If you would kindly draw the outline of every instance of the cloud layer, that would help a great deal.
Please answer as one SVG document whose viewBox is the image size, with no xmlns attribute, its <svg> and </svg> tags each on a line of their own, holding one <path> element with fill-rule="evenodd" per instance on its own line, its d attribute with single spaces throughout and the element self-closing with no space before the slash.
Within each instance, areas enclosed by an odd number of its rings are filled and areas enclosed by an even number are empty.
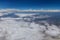
<svg viewBox="0 0 60 40">
<path fill-rule="evenodd" d="M 60 12 L 60 10 L 34 10 L 30 9 L 26 10 L 14 9 L 0 9 L 0 12 Z"/>
<path fill-rule="evenodd" d="M 27 22 L 20 20 L 22 21 L 17 22 L 13 20 L 7 20 L 9 19 L 5 20 L 3 18 L 3 21 L 1 21 L 0 26 L 0 40 L 2 39 L 3 40 L 3 39 L 6 40 L 43 40 L 44 39 L 45 40 L 46 39 L 45 36 L 47 37 L 48 36 L 53 37 L 57 37 L 57 39 L 60 35 L 60 30 L 57 26 L 53 25 L 49 26 L 49 24 L 45 22 L 45 23 L 46 24 L 44 25 L 34 23 L 34 22 L 31 23 Z M 47 26 L 48 30 L 47 30 L 45 25 Z M 50 39 L 52 40 L 54 38 Z M 52 31 L 52 29 L 53 29 L 53 30 Z M 59 35 L 59 36 L 58 37 L 58 35 Z M 4 37 L 5 37 L 5 38 L 4 39 Z M 47 38 L 47 40 L 48 40 L 48 39 Z"/>
</svg>

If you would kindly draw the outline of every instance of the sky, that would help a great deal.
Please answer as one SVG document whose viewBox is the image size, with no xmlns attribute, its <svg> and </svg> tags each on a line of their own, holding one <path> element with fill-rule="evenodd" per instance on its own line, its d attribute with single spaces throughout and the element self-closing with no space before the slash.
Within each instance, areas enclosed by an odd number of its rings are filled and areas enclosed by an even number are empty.
<svg viewBox="0 0 60 40">
<path fill-rule="evenodd" d="M 11 9 L 13 8 L 16 9 L 60 9 L 60 0 L 0 0 L 0 9 L 7 9 L 5 8 L 9 9 L 7 8 Z"/>
</svg>

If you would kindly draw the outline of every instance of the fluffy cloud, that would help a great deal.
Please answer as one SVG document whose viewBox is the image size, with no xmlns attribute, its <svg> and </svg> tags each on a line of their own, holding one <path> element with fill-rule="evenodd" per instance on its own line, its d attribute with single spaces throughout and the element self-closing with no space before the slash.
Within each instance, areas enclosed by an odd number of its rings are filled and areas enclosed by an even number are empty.
<svg viewBox="0 0 60 40">
<path fill-rule="evenodd" d="M 45 26 L 46 24 L 48 29 L 47 31 L 46 28 L 44 25 L 40 25 L 33 22 L 31 23 L 27 22 L 20 20 L 22 21 L 17 22 L 13 20 L 7 20 L 9 19 L 6 20 L 2 19 L 5 21 L 1 21 L 0 24 L 0 40 L 2 39 L 9 40 L 43 40 L 44 39 L 45 40 L 44 36 L 51 36 L 49 37 L 53 36 L 56 37 L 60 34 L 60 30 L 57 26 L 53 25 L 49 26 L 49 24 L 45 22 Z M 44 32 L 45 30 L 45 34 Z M 30 24 L 30 25 L 29 26 L 29 24 Z M 5 38 L 4 39 L 4 37 L 5 37 Z M 52 40 L 52 39 L 51 38 L 51 40 Z"/>
<path fill-rule="evenodd" d="M 26 10 L 14 9 L 0 9 L 0 12 L 60 12 L 60 10 L 34 10 L 30 9 Z"/>
<path fill-rule="evenodd" d="M 60 29 L 56 25 L 53 25 L 53 24 L 51 26 L 47 22 L 43 21 L 43 23 L 45 23 L 45 25 L 38 24 L 39 23 L 31 22 L 32 23 L 24 21 L 23 19 L 18 22 L 18 21 L 15 21 L 16 19 L 9 18 L 9 17 L 6 19 L 5 18 L 1 18 L 2 19 L 2 21 L 0 21 L 0 40 L 43 40 L 44 39 L 45 40 L 45 38 L 44 38 L 45 36 L 49 36 L 49 37 L 57 37 L 57 38 L 60 38 L 59 36 L 60 36 Z M 4 15 L 2 13 L 7 12 L 7 14 L 12 12 L 60 12 L 60 10 L 20 10 L 20 9 L 2 9 L 0 10 L 0 16 Z M 21 17 L 24 17 L 24 16 L 31 16 L 31 15 L 35 15 L 35 14 L 15 14 Z M 40 17 L 39 17 L 40 18 Z M 18 18 L 17 18 L 18 19 Z M 27 19 L 26 19 L 27 20 Z M 46 26 L 47 26 L 47 27 Z M 52 39 L 51 40 L 52 40 Z"/>
</svg>

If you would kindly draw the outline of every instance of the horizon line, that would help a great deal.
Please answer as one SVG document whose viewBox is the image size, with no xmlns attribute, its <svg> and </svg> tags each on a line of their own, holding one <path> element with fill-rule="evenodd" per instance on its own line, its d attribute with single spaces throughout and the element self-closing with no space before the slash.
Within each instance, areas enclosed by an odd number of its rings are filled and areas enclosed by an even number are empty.
<svg viewBox="0 0 60 40">
<path fill-rule="evenodd" d="M 41 9 L 37 10 L 38 9 L 27 9 L 23 10 L 19 9 L 0 9 L 0 12 L 60 12 L 60 10 L 57 9 L 55 10 L 46 9 L 48 10 Z"/>
</svg>

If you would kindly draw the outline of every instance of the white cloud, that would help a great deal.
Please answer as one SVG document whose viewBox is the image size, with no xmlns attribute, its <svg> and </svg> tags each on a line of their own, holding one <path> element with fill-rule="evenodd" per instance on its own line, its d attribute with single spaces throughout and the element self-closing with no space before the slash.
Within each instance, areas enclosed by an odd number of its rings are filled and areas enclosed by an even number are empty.
<svg viewBox="0 0 60 40">
<path fill-rule="evenodd" d="M 17 39 L 22 40 L 43 40 L 45 35 L 43 32 L 45 30 L 46 30 L 46 34 L 50 36 L 56 36 L 60 34 L 59 30 L 60 32 L 59 28 L 56 28 L 58 27 L 54 25 L 50 26 L 49 26 L 47 22 L 46 24 L 48 28 L 48 29 L 47 31 L 44 25 L 40 25 L 33 22 L 29 25 L 29 22 L 27 22 L 21 21 L 17 22 L 13 20 L 7 20 L 9 19 L 6 20 L 2 19 L 5 21 L 1 21 L 0 24 L 0 37 L 4 38 L 4 35 L 7 39 L 5 40 L 19 40 Z M 4 33 L 8 32 L 7 33 L 7 34 Z M 32 28 L 31 29 L 31 27 L 32 27 Z M 52 30 L 53 29 L 55 30 Z"/>
<path fill-rule="evenodd" d="M 15 9 L 0 9 L 0 12 L 60 12 L 60 10 L 43 10 L 45 9 L 41 10 L 43 9 L 38 10 L 32 9 L 25 10 Z"/>
<path fill-rule="evenodd" d="M 49 24 L 43 21 L 45 24 L 46 26 L 47 24 L 48 30 L 45 29 L 47 28 L 43 25 L 37 24 L 33 22 L 32 23 L 26 22 L 22 20 L 21 20 L 18 22 L 14 21 L 15 19 L 10 18 L 12 19 L 8 18 L 6 19 L 2 18 L 3 21 L 0 21 L 0 37 L 2 37 L 2 39 L 5 37 L 8 38 L 5 40 L 9 39 L 7 40 L 40 40 L 38 39 L 43 40 L 46 33 L 46 35 L 50 36 L 54 36 L 55 37 L 59 35 L 60 37 L 59 33 L 60 35 L 60 30 L 57 26 L 53 25 L 49 26 Z M 1 13 L 4 12 L 17 12 L 15 11 L 20 12 L 60 12 L 60 10 L 26 10 L 12 9 L 1 9 L 0 12 L 0 16 L 4 15 Z M 33 14 L 19 14 L 21 15 L 17 14 L 16 15 L 22 16 L 20 17 L 27 16 L 31 16 Z M 43 32 L 43 31 L 45 31 L 45 35 Z M 4 33 L 8 32 L 7 33 L 7 34 Z M 8 21 L 8 19 L 9 19 L 9 20 Z M 52 31 L 52 29 L 53 29 L 53 30 Z M 7 37 L 7 36 L 8 36 L 9 37 Z M 1 39 L 0 39 L 0 40 L 1 40 Z"/>
</svg>

